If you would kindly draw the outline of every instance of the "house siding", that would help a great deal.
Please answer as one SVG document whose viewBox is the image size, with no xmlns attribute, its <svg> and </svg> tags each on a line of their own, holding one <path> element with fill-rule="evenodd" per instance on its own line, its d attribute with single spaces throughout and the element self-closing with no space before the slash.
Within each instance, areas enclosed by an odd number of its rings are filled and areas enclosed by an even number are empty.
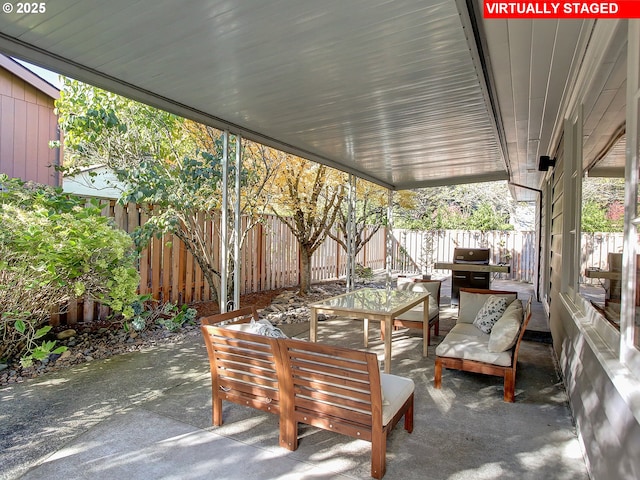
<svg viewBox="0 0 640 480">
<path fill-rule="evenodd" d="M 60 186 L 60 176 L 52 166 L 59 164 L 61 153 L 58 149 L 49 149 L 49 141 L 58 139 L 58 131 L 57 118 L 54 112 L 54 99 L 4 68 L 0 67 L 0 172 L 10 176 L 49 185 Z"/>
<path fill-rule="evenodd" d="M 562 290 L 562 280 L 568 269 L 564 262 L 570 262 L 574 260 L 563 254 L 563 236 L 571 234 L 565 231 L 567 223 L 564 217 L 573 213 L 565 211 L 564 173 L 564 152 L 562 141 L 557 150 L 557 165 L 547 180 L 547 191 L 551 197 L 545 200 L 551 202 L 548 217 L 544 222 L 550 233 L 549 253 L 543 256 L 544 267 L 548 273 L 548 295 L 546 299 L 554 349 L 567 391 L 572 412 L 591 478 L 597 480 L 640 478 L 640 461 L 635 447 L 640 444 L 640 424 L 629 401 L 623 397 L 616 379 L 616 368 L 620 366 L 617 353 L 606 346 L 606 329 L 610 328 L 602 319 L 596 318 L 592 307 L 579 298 L 573 298 Z"/>
</svg>

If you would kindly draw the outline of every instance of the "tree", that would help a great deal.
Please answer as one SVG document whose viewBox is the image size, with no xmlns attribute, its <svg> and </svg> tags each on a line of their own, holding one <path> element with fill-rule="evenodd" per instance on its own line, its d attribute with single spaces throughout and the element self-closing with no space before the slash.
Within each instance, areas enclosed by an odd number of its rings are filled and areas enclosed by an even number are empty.
<svg viewBox="0 0 640 480">
<path fill-rule="evenodd" d="M 183 118 L 95 87 L 62 76 L 63 84 L 56 106 L 60 128 L 64 133 L 65 153 L 64 164 L 67 172 L 81 166 L 94 165 L 105 165 L 119 171 L 137 165 L 145 159 L 154 158 L 178 158 L 188 151 L 192 151 L 192 145 L 182 129 Z"/>
<path fill-rule="evenodd" d="M 356 180 L 356 192 L 354 232 L 354 249 L 352 253 L 355 257 L 364 246 L 386 222 L 388 198 L 388 190 L 372 183 L 362 180 Z M 343 202 L 342 207 L 338 209 L 335 223 L 336 231 L 329 230 L 328 235 L 337 242 L 346 252 L 348 239 L 348 204 Z"/>
<path fill-rule="evenodd" d="M 614 178 L 585 178 L 583 182 L 581 229 L 584 232 L 592 233 L 599 232 L 621 232 L 623 228 L 624 204 L 624 179 Z"/>
<path fill-rule="evenodd" d="M 484 229 L 490 226 L 500 226 L 508 224 L 508 219 L 515 214 L 517 204 L 509 192 L 506 182 L 491 182 L 485 183 L 435 187 L 415 190 L 415 208 L 396 208 L 394 224 L 401 228 L 428 230 L 453 229 Z"/>
<path fill-rule="evenodd" d="M 242 156 L 240 178 L 241 187 L 240 196 L 240 211 L 236 212 L 236 195 L 234 187 L 236 176 L 236 142 L 230 142 L 229 149 L 228 172 L 229 196 L 228 204 L 227 227 L 230 243 L 234 242 L 237 235 L 241 249 L 252 227 L 264 220 L 262 216 L 269 203 L 272 184 L 279 166 L 279 157 L 268 147 L 246 140 L 242 142 L 241 151 Z M 223 132 L 208 126 L 189 121 L 184 124 L 186 130 L 200 152 L 208 158 L 216 172 L 214 185 L 215 189 L 210 192 L 189 192 L 184 198 L 191 202 L 198 198 L 200 204 L 194 209 L 185 204 L 182 209 L 185 214 L 180 222 L 188 226 L 187 231 L 196 233 L 197 242 L 190 251 L 201 251 L 207 247 L 201 243 L 200 237 L 204 235 L 200 220 L 203 212 L 221 211 L 222 205 L 222 184 Z M 228 278 L 228 294 L 232 294 L 234 271 L 234 250 L 230 250 L 229 262 L 227 266 Z M 207 259 L 207 266 L 214 277 L 221 278 L 221 273 L 213 265 L 212 259 Z M 242 215 L 245 221 L 239 232 L 235 230 L 234 219 L 237 214 Z M 195 183 L 191 173 L 181 180 L 189 184 Z M 199 172 L 193 172 L 197 177 Z M 173 216 L 178 215 L 174 211 Z"/>
<path fill-rule="evenodd" d="M 309 292 L 311 283 L 311 257 L 328 235 L 329 230 L 335 221 L 345 195 L 346 174 L 316 163 L 278 151 L 281 162 L 281 167 L 278 172 L 274 184 L 273 202 L 270 207 L 277 217 L 286 224 L 298 241 L 301 261 L 300 270 L 300 293 L 303 295 Z"/>
<path fill-rule="evenodd" d="M 487 202 L 483 202 L 476 207 L 470 214 L 467 224 L 470 230 L 480 230 L 481 232 L 485 232 L 493 230 L 512 230 L 513 226 L 508 223 L 509 218 L 505 217 L 505 213 L 496 211 L 495 207 Z"/>
<path fill-rule="evenodd" d="M 139 248 L 144 247 L 152 237 L 168 233 L 174 233 L 194 257 L 214 294 L 218 295 L 217 282 L 221 273 L 204 228 L 204 219 L 212 220 L 221 207 L 222 161 L 222 132 L 217 130 L 79 82 L 67 79 L 56 106 L 60 116 L 60 124 L 65 136 L 65 165 L 75 166 L 91 164 L 106 165 L 113 168 L 125 188 L 121 200 L 139 203 L 150 215 L 149 221 L 133 234 Z M 254 144 L 248 144 L 241 179 L 243 190 L 241 201 L 241 212 L 252 219 L 241 232 L 234 232 L 232 221 L 227 227 L 231 237 L 238 234 L 242 242 L 256 220 L 256 214 L 268 201 L 263 200 L 266 186 L 273 176 L 273 165 L 265 163 L 265 158 Z M 229 157 L 229 181 L 232 186 L 235 179 L 235 147 L 232 142 Z M 228 217 L 232 219 L 235 203 L 231 197 Z M 228 271 L 231 278 L 233 273 L 230 267 Z"/>
</svg>

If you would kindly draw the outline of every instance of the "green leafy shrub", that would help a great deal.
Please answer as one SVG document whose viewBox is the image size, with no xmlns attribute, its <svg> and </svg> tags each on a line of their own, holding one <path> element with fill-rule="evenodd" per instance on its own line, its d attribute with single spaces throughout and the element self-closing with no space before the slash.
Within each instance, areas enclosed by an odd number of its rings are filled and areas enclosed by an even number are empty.
<svg viewBox="0 0 640 480">
<path fill-rule="evenodd" d="M 54 352 L 55 343 L 44 338 L 49 330 L 46 325 L 52 313 L 61 312 L 70 300 L 82 296 L 110 306 L 115 313 L 131 319 L 134 315 L 132 304 L 137 297 L 139 275 L 135 267 L 137 259 L 131 238 L 124 232 L 115 228 L 109 219 L 100 214 L 101 209 L 97 201 L 87 203 L 82 199 L 64 194 L 59 189 L 29 184 L 0 174 L 0 301 L 0 358 L 7 360 L 22 357 L 24 365 Z M 35 341 L 42 338 L 44 343 L 38 345 Z"/>
<path fill-rule="evenodd" d="M 183 327 L 187 323 L 194 323 L 197 312 L 198 311 L 183 304 L 181 307 L 167 302 L 164 306 L 165 314 L 168 318 L 158 318 L 157 323 L 168 330 L 172 332 L 176 331 Z"/>
<path fill-rule="evenodd" d="M 162 304 L 152 299 L 151 295 L 145 295 L 139 297 L 133 304 L 134 317 L 124 322 L 124 327 L 127 331 L 132 329 L 138 332 L 146 330 L 154 325 L 158 325 L 172 332 L 179 330 L 186 323 L 194 323 L 198 311 L 185 305 L 179 307 L 175 304 L 169 302 Z"/>
</svg>

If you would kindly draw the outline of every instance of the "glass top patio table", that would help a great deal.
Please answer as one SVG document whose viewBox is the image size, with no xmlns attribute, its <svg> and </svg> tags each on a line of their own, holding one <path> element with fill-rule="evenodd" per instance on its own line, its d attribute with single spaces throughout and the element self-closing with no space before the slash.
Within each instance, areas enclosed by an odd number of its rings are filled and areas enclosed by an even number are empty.
<svg viewBox="0 0 640 480">
<path fill-rule="evenodd" d="M 364 346 L 368 347 L 368 320 L 380 321 L 384 332 L 385 351 L 384 360 L 384 371 L 389 374 L 391 367 L 391 335 L 393 319 L 423 302 L 424 328 L 428 328 L 428 292 L 415 292 L 408 290 L 364 288 L 320 301 L 310 305 L 311 314 L 310 331 L 310 341 L 317 342 L 317 317 L 318 313 L 337 315 L 348 318 L 365 320 L 364 331 Z"/>
</svg>

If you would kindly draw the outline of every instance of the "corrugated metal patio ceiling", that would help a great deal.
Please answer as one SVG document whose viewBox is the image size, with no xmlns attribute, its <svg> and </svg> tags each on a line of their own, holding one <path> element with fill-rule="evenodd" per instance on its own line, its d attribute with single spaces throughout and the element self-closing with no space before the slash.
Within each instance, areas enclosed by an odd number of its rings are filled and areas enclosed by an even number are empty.
<svg viewBox="0 0 640 480">
<path fill-rule="evenodd" d="M 289 152 L 345 170 L 394 189 L 505 179 L 536 188 L 542 178 L 533 165 L 538 155 L 548 154 L 559 121 L 557 114 L 566 92 L 567 79 L 579 64 L 589 29 L 574 20 L 570 29 L 556 21 L 537 22 L 487 21 L 473 16 L 481 9 L 482 0 L 277 0 L 261 2 L 144 0 L 58 0 L 46 3 L 46 14 L 0 14 L 0 51 L 173 112 Z M 532 193 L 520 189 L 523 199 Z"/>
<path fill-rule="evenodd" d="M 17 44 L 47 50 L 41 59 L 34 51 L 22 56 L 72 76 L 98 84 L 221 128 L 227 127 L 250 138 L 344 169 L 396 189 L 449 182 L 449 177 L 508 178 L 493 120 L 455 1 L 321 1 L 231 2 L 115 1 L 59 0 L 47 4 L 46 14 L 0 15 L 0 30 L 4 37 L 0 47 L 11 51 Z M 94 79 L 93 73 L 109 78 Z"/>
</svg>

